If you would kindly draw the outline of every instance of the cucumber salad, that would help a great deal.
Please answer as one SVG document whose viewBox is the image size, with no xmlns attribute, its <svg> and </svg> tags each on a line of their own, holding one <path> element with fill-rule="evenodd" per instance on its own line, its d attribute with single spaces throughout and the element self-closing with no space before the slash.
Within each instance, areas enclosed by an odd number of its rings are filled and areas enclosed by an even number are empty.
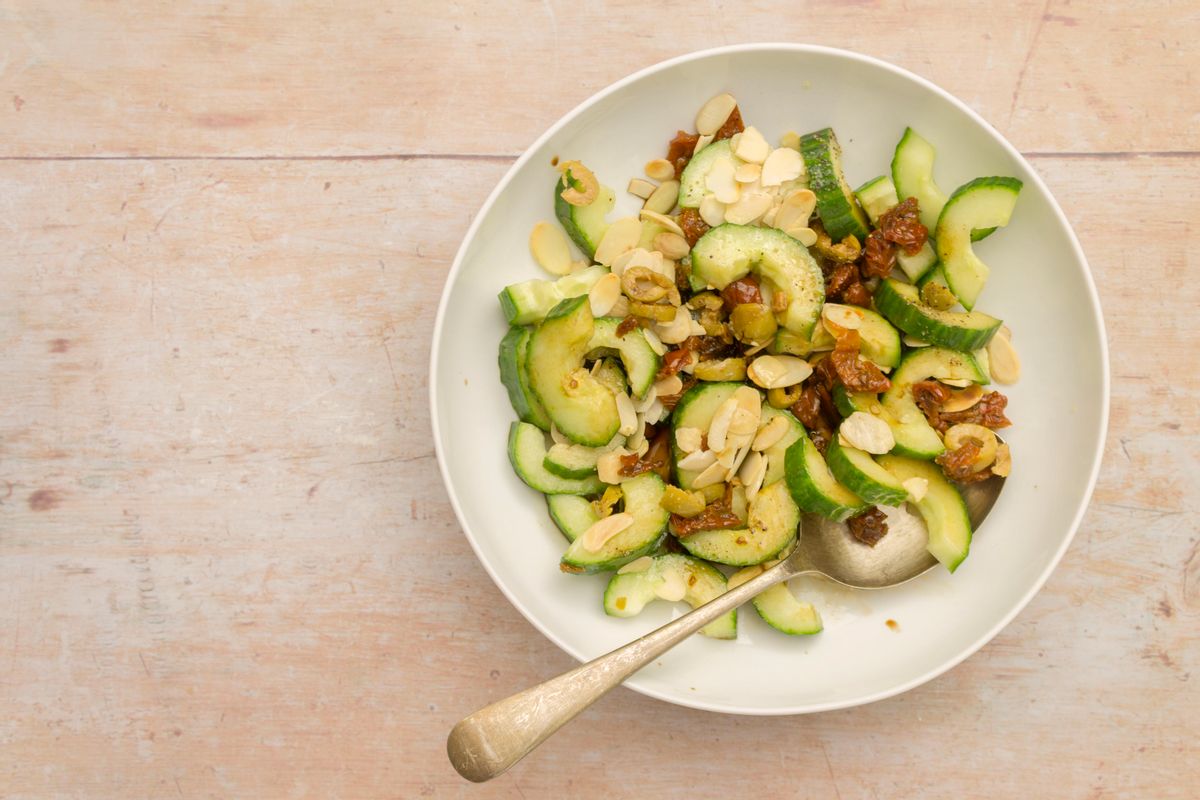
<svg viewBox="0 0 1200 800">
<path fill-rule="evenodd" d="M 545 496 L 551 518 L 567 540 L 559 568 L 568 573 L 612 573 L 602 598 L 607 615 L 632 617 L 653 599 L 699 605 L 763 571 L 791 551 L 804 512 L 844 522 L 859 546 L 872 548 L 887 532 L 889 514 L 917 513 L 926 524 L 929 552 L 951 572 L 968 556 L 973 530 L 957 485 L 1010 474 L 1011 451 L 993 431 L 1007 426 L 1006 397 L 988 386 L 1016 382 L 1020 364 L 1003 321 L 977 308 L 990 271 L 974 244 L 1007 226 L 1022 184 L 1013 177 L 975 177 L 947 195 L 935 181 L 935 147 L 910 127 L 902 133 L 888 172 L 851 191 L 842 170 L 840 145 L 832 129 L 783 134 L 777 147 L 744 120 L 735 98 L 721 93 L 699 109 L 692 132 L 681 130 L 625 189 L 642 206 L 637 215 L 611 219 L 618 195 L 578 160 L 562 161 L 547 182 L 557 220 L 534 226 L 529 249 L 548 275 L 508 286 L 498 296 L 509 329 L 499 346 L 500 375 L 518 419 L 509 430 L 508 457 L 521 480 Z M 768 625 L 793 636 L 821 631 L 820 611 L 781 583 L 752 600 Z M 736 610 L 703 628 L 706 636 L 730 640 L 737 635 Z"/>
</svg>

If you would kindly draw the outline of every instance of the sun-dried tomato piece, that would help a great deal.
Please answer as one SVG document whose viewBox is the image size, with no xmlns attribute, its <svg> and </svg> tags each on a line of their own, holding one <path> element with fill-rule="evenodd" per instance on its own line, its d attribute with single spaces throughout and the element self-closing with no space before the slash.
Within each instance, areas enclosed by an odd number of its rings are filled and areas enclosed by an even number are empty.
<svg viewBox="0 0 1200 800">
<path fill-rule="evenodd" d="M 731 313 L 737 305 L 752 303 L 757 304 L 763 304 L 763 299 L 758 280 L 751 274 L 729 283 L 721 293 L 726 310 Z"/>
<path fill-rule="evenodd" d="M 820 396 L 815 386 L 806 386 L 801 392 L 799 400 L 791 407 L 791 411 L 806 428 L 815 428 L 821 426 L 824 422 L 821 412 L 821 401 Z"/>
<path fill-rule="evenodd" d="M 947 427 L 962 423 L 971 423 L 978 424 L 993 430 L 1010 426 L 1011 422 L 1004 413 L 1007 403 L 1007 398 L 999 392 L 992 391 L 983 395 L 979 402 L 970 408 L 957 412 L 941 413 L 941 419 Z"/>
<path fill-rule="evenodd" d="M 657 397 L 666 410 L 670 411 L 674 409 L 683 395 L 688 391 L 697 383 L 697 379 L 691 376 L 684 376 L 682 381 L 683 385 L 679 393 L 671 395 L 661 395 Z"/>
<path fill-rule="evenodd" d="M 745 522 L 732 512 L 730 500 L 727 492 L 726 497 L 706 506 L 703 512 L 694 517 L 686 518 L 673 514 L 670 518 L 670 528 L 676 537 L 683 538 L 702 530 L 723 529 L 733 529 L 744 527 Z"/>
<path fill-rule="evenodd" d="M 934 459 L 941 467 L 947 478 L 961 483 L 970 483 L 985 480 L 992 475 L 990 467 L 976 471 L 973 465 L 983 446 L 982 442 L 972 437 L 966 437 L 960 447 L 952 451 L 945 451 Z"/>
<path fill-rule="evenodd" d="M 664 430 L 655 434 L 646 454 L 640 458 L 636 453 L 621 456 L 619 460 L 621 465 L 618 471 L 622 477 L 632 477 L 649 472 L 655 472 L 665 480 L 670 480 L 669 463 L 669 432 Z"/>
<path fill-rule="evenodd" d="M 832 392 L 840 380 L 838 377 L 832 361 L 827 357 L 824 357 L 814 365 L 812 379 L 808 381 L 808 385 L 819 385 L 824 387 L 827 391 Z"/>
<path fill-rule="evenodd" d="M 689 133 L 678 129 L 676 136 L 669 142 L 667 160 L 674 165 L 676 179 L 680 176 L 693 154 L 695 146 L 699 138 L 698 134 Z"/>
<path fill-rule="evenodd" d="M 626 316 L 618 326 L 616 332 L 618 337 L 622 337 L 639 326 L 639 319 L 631 314 L 630 316 Z"/>
<path fill-rule="evenodd" d="M 826 455 L 830 440 L 832 439 L 833 431 L 827 428 L 817 427 L 808 430 L 808 436 L 822 456 Z"/>
<path fill-rule="evenodd" d="M 730 138 L 734 135 L 744 131 L 744 124 L 739 108 L 735 105 L 734 109 L 721 127 L 714 136 L 714 141 L 718 141 Z"/>
<path fill-rule="evenodd" d="M 826 299 L 837 299 L 849 284 L 859 281 L 859 272 L 854 264 L 840 264 L 832 270 L 826 281 Z"/>
<path fill-rule="evenodd" d="M 873 230 L 867 237 L 865 244 L 863 258 L 860 265 L 861 274 L 865 277 L 885 277 L 890 274 L 896 263 L 896 246 L 887 240 L 881 230 Z"/>
<path fill-rule="evenodd" d="M 871 306 L 872 295 L 869 289 L 862 283 L 858 281 L 854 281 L 847 286 L 843 291 L 841 297 L 843 303 L 857 306 L 867 308 Z"/>
<path fill-rule="evenodd" d="M 910 256 L 915 255 L 921 250 L 928 238 L 928 229 L 920 222 L 918 202 L 915 197 L 908 197 L 881 215 L 878 221 L 878 227 L 885 239 L 900 246 Z"/>
<path fill-rule="evenodd" d="M 690 246 L 694 247 L 696 243 L 710 228 L 700 215 L 698 209 L 692 208 L 683 208 L 676 222 L 683 231 L 684 237 Z"/>
<path fill-rule="evenodd" d="M 838 378 L 848 391 L 875 393 L 886 391 L 891 386 L 890 381 L 875 364 L 860 358 L 861 338 L 857 330 L 846 330 L 838 337 L 834 351 L 827 357 L 836 371 Z"/>
<path fill-rule="evenodd" d="M 852 535 L 859 541 L 873 548 L 888 532 L 887 517 L 877 506 L 871 506 L 870 508 L 848 519 L 847 524 Z"/>
</svg>

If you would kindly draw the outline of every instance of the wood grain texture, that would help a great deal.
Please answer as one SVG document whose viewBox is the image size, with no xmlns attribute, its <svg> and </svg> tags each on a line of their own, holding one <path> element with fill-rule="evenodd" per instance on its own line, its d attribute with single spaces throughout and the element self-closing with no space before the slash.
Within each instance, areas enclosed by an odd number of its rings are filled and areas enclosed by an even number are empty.
<svg viewBox="0 0 1200 800">
<path fill-rule="evenodd" d="M 1200 138 L 1195 113 L 1197 13 L 1187 4 L 1018 3 L 1005 6 L 762 3 L 653 10 L 645 4 L 256 4 L 250 12 L 208 4 L 14 3 L 0 10 L 0 199 L 5 246 L 0 259 L 0 729 L 0 797 L 444 798 L 741 797 L 733 776 L 751 775 L 759 797 L 1190 797 L 1200 780 L 1200 536 L 1197 529 L 1200 387 L 1193 341 L 1200 333 L 1195 199 L 1200 193 Z M 933 79 L 980 111 L 1032 158 L 1076 226 L 1099 285 L 1112 347 L 1113 407 L 1109 441 L 1096 498 L 1066 559 L 1031 605 L 983 651 L 929 685 L 873 706 L 785 720 L 719 717 L 616 691 L 494 785 L 473 788 L 454 775 L 443 754 L 444 735 L 462 714 L 572 665 L 504 602 L 463 539 L 432 464 L 425 375 L 433 310 L 451 258 L 474 212 L 516 154 L 561 113 L 613 79 L 673 54 L 733 41 L 816 39 L 880 55 Z"/>
</svg>

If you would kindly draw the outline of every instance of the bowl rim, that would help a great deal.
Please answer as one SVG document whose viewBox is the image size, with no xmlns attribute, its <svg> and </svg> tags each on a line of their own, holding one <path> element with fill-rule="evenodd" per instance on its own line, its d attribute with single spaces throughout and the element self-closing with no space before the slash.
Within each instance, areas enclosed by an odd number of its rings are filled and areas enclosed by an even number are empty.
<svg viewBox="0 0 1200 800">
<path fill-rule="evenodd" d="M 966 103 L 922 76 L 878 58 L 842 48 L 800 43 L 764 42 L 729 45 L 691 52 L 645 67 L 601 89 L 568 111 L 526 148 L 492 190 L 473 219 L 457 251 L 444 283 L 435 318 L 429 361 L 429 402 L 434 448 L 442 481 L 459 524 L 481 566 L 506 598 L 539 632 L 578 662 L 587 658 L 559 638 L 513 595 L 484 556 L 469 527 L 451 478 L 442 440 L 436 376 L 450 293 L 478 229 L 503 191 L 541 146 L 586 109 L 648 76 L 685 63 L 734 54 L 769 51 L 814 54 L 863 63 L 907 78 L 954 106 L 984 128 L 1009 155 L 1024 166 L 1049 203 L 1083 269 L 1087 293 L 1097 325 L 1102 391 L 1098 430 L 1087 487 L 1079 501 L 1066 536 L 1048 564 L 1020 600 L 987 631 L 950 658 L 909 681 L 856 698 L 824 703 L 808 703 L 766 709 L 673 696 L 655 689 L 638 685 L 635 676 L 622 685 L 639 693 L 671 704 L 707 711 L 754 716 L 777 716 L 823 712 L 864 705 L 896 696 L 937 678 L 976 653 L 1008 625 L 1044 586 L 1073 541 L 1092 498 L 1102 462 L 1110 414 L 1110 364 L 1105 323 L 1097 289 L 1089 263 L 1070 222 L 1038 172 L 1000 132 Z"/>
</svg>

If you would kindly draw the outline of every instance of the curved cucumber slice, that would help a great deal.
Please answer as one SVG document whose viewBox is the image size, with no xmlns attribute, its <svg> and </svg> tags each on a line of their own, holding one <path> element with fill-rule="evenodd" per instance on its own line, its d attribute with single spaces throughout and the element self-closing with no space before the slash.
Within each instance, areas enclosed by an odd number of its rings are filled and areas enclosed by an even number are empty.
<svg viewBox="0 0 1200 800">
<path fill-rule="evenodd" d="M 873 413 L 878 415 L 882 409 L 877 395 L 864 392 L 848 392 L 843 385 L 839 384 L 834 387 L 832 395 L 835 405 L 844 418 L 856 412 Z"/>
<path fill-rule="evenodd" d="M 839 437 L 835 435 L 829 445 L 826 454 L 826 462 L 832 474 L 838 481 L 867 502 L 897 507 L 908 498 L 908 491 L 866 452 L 840 443 Z"/>
<path fill-rule="evenodd" d="M 644 396 L 652 384 L 661 365 L 661 358 L 653 349 L 640 328 L 630 331 L 622 337 L 616 334 L 621 319 L 607 317 L 595 320 L 592 336 L 587 345 L 587 357 L 594 358 L 604 354 L 615 354 L 621 360 L 631 388 L 636 396 Z"/>
<path fill-rule="evenodd" d="M 542 429 L 548 431 L 550 427 L 550 420 L 529 386 L 528 376 L 525 369 L 525 356 L 531 332 L 527 327 L 512 327 L 501 341 L 498 360 L 501 380 L 507 391 L 511 403 L 520 420 L 533 424 Z"/>
<path fill-rule="evenodd" d="M 578 479 L 585 478 L 596 474 L 598 458 L 605 453 L 625 444 L 625 437 L 618 435 L 610 444 L 600 448 L 596 448 L 573 444 L 553 444 L 546 453 L 543 464 L 548 471 L 561 477 Z"/>
<path fill-rule="evenodd" d="M 583 366 L 583 359 L 594 331 L 593 319 L 587 296 L 561 301 L 531 335 L 526 357 L 526 366 L 531 388 L 551 420 L 562 434 L 575 443 L 596 447 L 608 444 L 621 426 L 614 393 Z"/>
<path fill-rule="evenodd" d="M 547 471 L 543 465 L 546 454 L 545 436 L 541 430 L 532 424 L 514 421 L 510 429 L 508 445 L 508 455 L 516 473 L 528 486 L 546 494 L 563 494 L 582 495 L 595 494 L 603 490 L 604 486 L 597 478 L 573 479 L 559 477 Z"/>
<path fill-rule="evenodd" d="M 888 176 L 880 176 L 869 181 L 855 190 L 855 194 L 872 225 L 876 223 L 882 214 L 898 204 L 899 200 L 892 179 Z"/>
<path fill-rule="evenodd" d="M 928 533 L 928 551 L 952 573 L 967 556 L 972 536 L 970 519 L 964 502 L 958 491 L 944 476 L 938 467 L 927 462 L 896 456 L 880 456 L 879 463 L 897 478 L 902 481 L 915 477 L 923 478 L 929 483 L 925 496 L 915 504 L 925 523 Z"/>
<path fill-rule="evenodd" d="M 793 498 L 800 509 L 823 516 L 835 521 L 842 521 L 862 511 L 868 504 L 835 479 L 818 450 L 806 434 L 791 446 L 786 453 L 786 474 L 787 484 Z"/>
<path fill-rule="evenodd" d="M 693 155 L 680 176 L 680 186 L 678 203 L 681 208 L 698 208 L 707 192 L 706 177 L 718 160 L 729 160 L 735 168 L 743 162 L 733 154 L 729 139 L 725 139 L 711 143 Z"/>
<path fill-rule="evenodd" d="M 931 239 L 927 239 L 920 250 L 913 256 L 907 255 L 903 249 L 897 249 L 896 255 L 897 263 L 910 280 L 917 281 L 937 265 L 937 255 Z"/>
<path fill-rule="evenodd" d="M 935 229 L 940 214 L 946 202 L 946 197 L 933 178 L 932 172 L 936 153 L 932 145 L 911 128 L 906 129 L 895 150 L 891 166 L 895 191 L 899 199 L 917 198 L 921 223 L 932 233 Z"/>
<path fill-rule="evenodd" d="M 901 341 L 899 333 L 887 319 L 871 310 L 855 306 L 842 306 L 860 317 L 861 321 L 859 332 L 861 339 L 861 353 L 863 357 L 881 367 L 892 368 L 898 365 L 901 359 Z M 838 304 L 825 304 L 836 308 Z"/>
<path fill-rule="evenodd" d="M 816 195 L 816 210 L 826 231 L 835 242 L 853 234 L 862 242 L 869 232 L 868 220 L 847 184 L 841 165 L 841 149 L 831 127 L 803 135 L 800 140 L 800 150 L 809 178 L 809 187 Z"/>
<path fill-rule="evenodd" d="M 820 615 L 812 603 L 799 600 L 791 590 L 787 582 L 782 582 L 764 591 L 753 598 L 752 603 L 761 618 L 770 626 L 783 633 L 790 635 L 811 635 L 823 631 L 823 625 Z M 745 575 L 741 580 L 748 580 L 764 571 L 761 566 L 751 566 L 737 573 L 734 577 Z"/>
<path fill-rule="evenodd" d="M 922 302 L 917 288 L 909 284 L 903 284 L 891 279 L 884 279 L 877 288 L 874 298 L 875 305 L 889 320 L 906 333 L 931 344 L 967 351 L 983 348 L 1002 324 L 1001 320 L 981 312 L 959 312 L 938 310 Z"/>
<path fill-rule="evenodd" d="M 790 298 L 782 323 L 782 327 L 806 337 L 815 324 L 824 300 L 824 280 L 822 271 L 804 245 L 781 231 L 770 228 L 724 224 L 705 233 L 697 242 L 691 253 L 693 275 L 720 290 L 732 282 L 752 272 L 771 281 Z"/>
<path fill-rule="evenodd" d="M 660 598 L 680 599 L 688 603 L 693 609 L 725 593 L 727 582 L 725 576 L 710 565 L 693 557 L 680 554 L 667 554 L 654 557 L 651 566 L 644 571 L 616 575 L 609 581 L 604 594 L 604 609 L 606 614 L 617 617 L 632 617 L 640 613 L 647 603 Z M 737 634 L 737 610 L 732 610 L 701 629 L 701 634 L 718 639 L 735 639 Z"/>
<path fill-rule="evenodd" d="M 525 325 L 537 323 L 543 320 L 552 308 L 564 299 L 588 294 L 593 285 L 609 270 L 601 266 L 593 266 L 576 273 L 564 276 L 556 280 L 535 279 L 508 286 L 498 295 L 502 310 L 510 325 Z"/>
<path fill-rule="evenodd" d="M 988 266 L 975 255 L 971 243 L 971 231 L 976 228 L 1003 227 L 1009 223 L 1022 183 L 1019 179 L 1007 177 L 987 177 L 976 179 L 957 189 L 946 203 L 936 224 L 937 255 L 942 264 L 949 287 L 968 311 L 973 308 L 989 274 Z"/>
<path fill-rule="evenodd" d="M 928 423 L 924 415 L 914 401 L 911 389 L 914 383 L 932 378 L 943 380 L 968 380 L 978 383 L 987 383 L 987 377 L 971 354 L 934 346 L 911 351 L 891 376 L 892 386 L 881 396 L 881 404 L 892 427 L 896 442 L 892 453 L 922 459 L 932 459 L 945 450 L 940 436 Z"/>
<path fill-rule="evenodd" d="M 575 495 L 547 495 L 547 502 L 550 515 L 555 524 L 567 539 L 571 543 L 600 519 L 592 502 L 581 496 Z"/>
<path fill-rule="evenodd" d="M 615 193 L 610 187 L 600 186 L 596 199 L 585 206 L 575 206 L 568 203 L 560 196 L 564 188 L 560 178 L 555 183 L 555 215 L 570 238 L 589 259 L 593 257 L 597 247 L 608 227 L 606 216 L 615 206 Z"/>
<path fill-rule="evenodd" d="M 656 549 L 666 535 L 669 514 L 660 504 L 665 488 L 663 481 L 656 474 L 648 473 L 621 482 L 625 511 L 634 516 L 633 525 L 610 539 L 597 551 L 587 550 L 581 538 L 574 539 L 562 557 L 560 566 L 564 571 L 574 573 L 590 573 L 614 570 L 635 559 Z"/>
<path fill-rule="evenodd" d="M 783 482 L 777 481 L 760 491 L 749 507 L 748 527 L 743 529 L 726 529 L 701 531 L 679 540 L 681 545 L 692 555 L 718 563 L 739 566 L 758 564 L 775 556 L 794 541 L 800 520 L 799 510 Z"/>
</svg>

